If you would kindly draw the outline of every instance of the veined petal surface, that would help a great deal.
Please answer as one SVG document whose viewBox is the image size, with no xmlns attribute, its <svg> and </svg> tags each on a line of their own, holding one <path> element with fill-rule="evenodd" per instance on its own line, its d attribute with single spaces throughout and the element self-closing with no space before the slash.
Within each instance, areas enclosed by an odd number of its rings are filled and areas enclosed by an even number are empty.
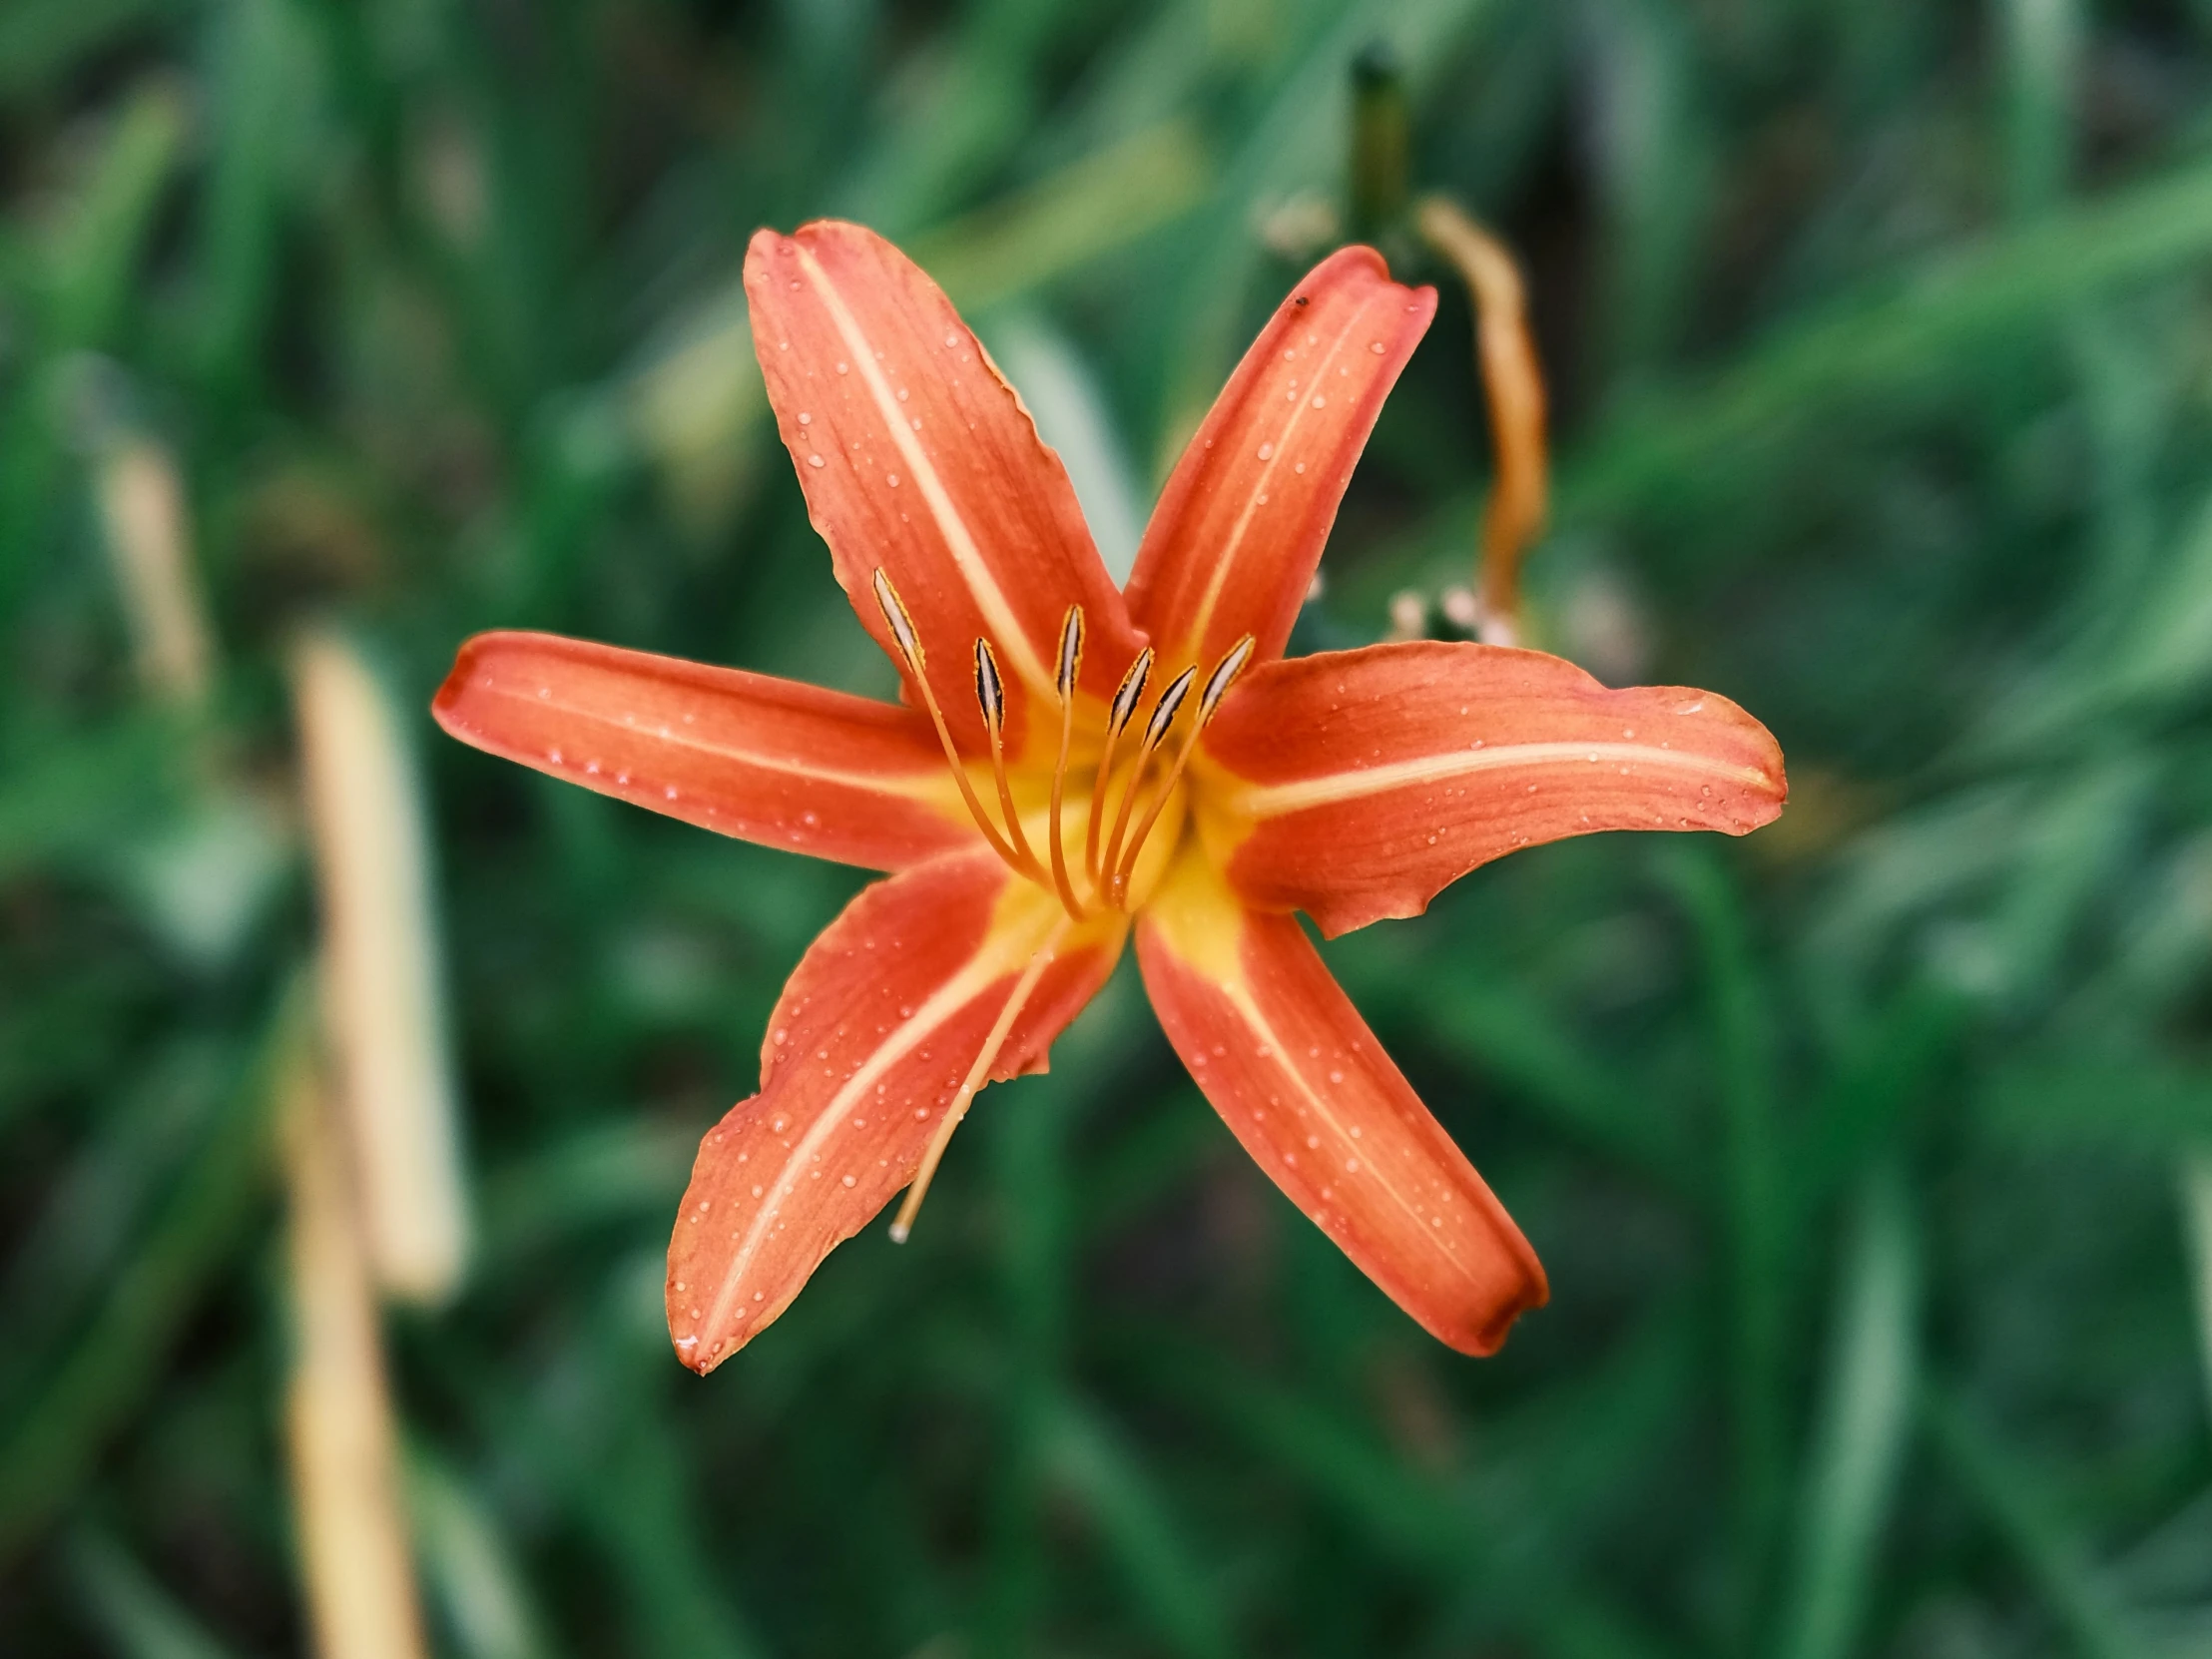
<svg viewBox="0 0 2212 1659">
<path fill-rule="evenodd" d="M 1126 919 L 1111 915 L 1079 928 L 1066 923 L 1056 900 L 985 853 L 935 859 L 871 885 L 813 944 L 778 1001 L 764 1045 L 761 1092 L 732 1109 L 702 1143 L 670 1244 L 666 1306 L 678 1358 L 701 1374 L 710 1371 L 779 1317 L 830 1249 L 855 1233 L 911 1180 L 944 1114 L 1004 1017 L 1003 1040 L 984 1076 L 993 1081 L 1044 1069 L 1049 1044 L 1104 983 L 1127 933 Z"/>
<path fill-rule="evenodd" d="M 1345 490 L 1385 396 L 1434 315 L 1435 290 L 1395 284 L 1374 250 L 1355 246 L 1329 257 L 1296 287 L 1249 350 L 1172 473 L 1142 542 L 1128 591 L 1131 615 L 1152 637 L 1166 669 L 1217 661 L 1245 632 L 1255 635 L 1260 659 L 1280 656 L 1308 590 Z"/>
<path fill-rule="evenodd" d="M 927 719 L 909 710 L 782 679 L 544 634 L 492 631 L 466 641 L 432 708 L 443 730 L 474 747 L 642 807 L 744 839 L 873 868 L 892 869 L 981 843 L 954 791 Z"/>
<path fill-rule="evenodd" d="M 755 342 L 783 439 L 793 455 L 814 524 L 831 549 L 837 578 L 877 643 L 900 661 L 869 584 L 880 566 L 905 604 L 927 653 L 930 683 L 962 749 L 979 750 L 986 742 L 971 683 L 971 643 L 989 637 L 1010 678 L 1050 704 L 1057 642 L 1068 605 L 1083 604 L 1090 638 L 1082 685 L 1104 700 L 1138 647 L 1123 601 L 1102 565 L 1058 456 L 1041 442 L 1028 412 L 939 288 L 892 245 L 862 227 L 824 220 L 788 237 L 764 230 L 754 237 L 745 266 Z M 1009 698 L 1008 743 L 1018 754 L 1030 697 Z"/>
<path fill-rule="evenodd" d="M 1418 914 L 1437 891 L 1469 869 L 1521 846 L 1607 830 L 1711 830 L 1740 835 L 1775 819 L 1788 794 L 1780 748 L 1763 725 L 1725 697 L 1679 687 L 1608 689 L 1574 665 L 1539 652 L 1449 642 L 1406 642 L 1277 662 L 1251 672 L 1226 702 L 1203 741 L 1212 779 L 1203 830 L 1240 896 L 1261 909 L 1305 909 L 1331 937 L 1381 918 Z"/>
<path fill-rule="evenodd" d="M 1386 1056 L 1292 916 L 1252 911 L 1238 902 L 1201 852 L 1181 857 L 1138 923 L 1138 952 L 1147 988 L 1164 1029 L 1212 1104 L 1269 1177 L 1396 1304 L 1437 1338 L 1463 1353 L 1494 1353 L 1519 1313 L 1547 1300 L 1547 1284 L 1534 1252 L 1474 1170 Z"/>
</svg>

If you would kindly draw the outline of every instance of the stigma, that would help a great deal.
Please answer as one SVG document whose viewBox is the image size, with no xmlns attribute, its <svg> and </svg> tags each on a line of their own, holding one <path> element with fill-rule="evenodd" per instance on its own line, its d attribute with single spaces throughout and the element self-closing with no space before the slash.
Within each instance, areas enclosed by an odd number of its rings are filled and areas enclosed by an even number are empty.
<svg viewBox="0 0 2212 1659">
<path fill-rule="evenodd" d="M 1131 908 L 1131 886 L 1140 858 L 1183 782 L 1198 740 L 1255 652 L 1253 635 L 1242 637 L 1200 683 L 1196 664 L 1184 668 L 1146 702 L 1157 661 L 1149 645 L 1128 664 L 1110 703 L 1083 708 L 1078 689 L 1087 637 L 1082 606 L 1070 606 L 1063 618 L 1051 691 L 1058 728 L 1042 853 L 1033 845 L 1017 808 L 1005 742 L 1009 689 L 989 639 L 972 641 L 974 695 L 988 745 L 993 802 L 987 803 L 953 737 L 926 671 L 925 644 L 887 574 L 877 567 L 870 582 L 895 652 L 938 737 L 962 803 L 987 844 L 1009 869 L 1055 895 L 1072 923 Z M 1080 738 L 1097 744 L 1097 761 L 1084 804 L 1071 803 L 1070 763 Z M 1080 866 L 1071 855 L 1064 828 L 1075 810 L 1085 815 Z M 1013 693 L 1042 702 L 1041 689 L 1017 684 Z M 1133 752 L 1124 743 L 1134 728 Z"/>
</svg>

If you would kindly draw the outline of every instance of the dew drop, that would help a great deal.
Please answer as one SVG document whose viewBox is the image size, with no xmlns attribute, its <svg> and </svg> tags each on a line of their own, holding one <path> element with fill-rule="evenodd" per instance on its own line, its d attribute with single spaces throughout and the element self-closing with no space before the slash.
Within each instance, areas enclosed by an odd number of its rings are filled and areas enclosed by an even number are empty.
<svg viewBox="0 0 2212 1659">
<path fill-rule="evenodd" d="M 825 458 L 819 453 L 811 453 L 809 457 L 809 464 L 819 469 L 825 465 Z"/>
</svg>

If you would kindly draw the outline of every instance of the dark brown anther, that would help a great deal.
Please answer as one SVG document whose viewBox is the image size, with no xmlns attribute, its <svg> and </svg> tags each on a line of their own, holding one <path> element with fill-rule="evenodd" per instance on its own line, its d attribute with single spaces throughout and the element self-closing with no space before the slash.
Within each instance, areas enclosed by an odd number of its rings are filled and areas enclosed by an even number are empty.
<svg viewBox="0 0 2212 1659">
<path fill-rule="evenodd" d="M 1148 752 L 1157 748 L 1171 727 L 1196 677 L 1195 665 L 1182 671 L 1163 693 L 1148 723 L 1142 746 Z"/>
<path fill-rule="evenodd" d="M 995 655 L 986 640 L 978 637 L 974 645 L 975 681 L 977 699 L 987 728 L 995 736 L 1004 724 L 1004 690 Z"/>
<path fill-rule="evenodd" d="M 1147 646 L 1130 666 L 1117 690 L 1110 709 L 1109 732 L 1118 736 L 1129 724 L 1143 695 L 1154 659 L 1153 649 Z"/>
<path fill-rule="evenodd" d="M 1084 616 L 1080 605 L 1073 605 L 1067 610 L 1061 633 L 1056 676 L 1056 689 L 1062 704 L 1066 705 L 1072 700 L 1080 672 L 1085 632 Z"/>
</svg>

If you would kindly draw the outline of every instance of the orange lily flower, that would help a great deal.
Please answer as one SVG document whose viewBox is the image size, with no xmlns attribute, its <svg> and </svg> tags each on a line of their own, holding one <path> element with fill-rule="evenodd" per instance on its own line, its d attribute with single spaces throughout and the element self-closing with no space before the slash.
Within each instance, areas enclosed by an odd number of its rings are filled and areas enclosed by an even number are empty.
<svg viewBox="0 0 2212 1659">
<path fill-rule="evenodd" d="M 666 1307 L 679 1358 L 705 1374 L 778 1318 L 825 1256 L 906 1188 L 893 1236 L 903 1238 L 953 1130 L 982 1085 L 1045 1068 L 1049 1044 L 1103 984 L 1131 934 L 1160 1023 L 1208 1098 L 1271 1179 L 1412 1318 L 1455 1350 L 1487 1355 L 1548 1288 L 1531 1246 L 1382 1050 L 1291 913 L 1304 909 L 1328 935 L 1420 910 L 1450 880 L 1516 847 L 1606 829 L 1750 830 L 1777 816 L 1786 793 L 1779 749 L 1761 724 L 1720 696 L 1672 688 L 1608 690 L 1569 663 L 1532 651 L 1417 641 L 1288 660 L 1281 655 L 1378 408 L 1433 315 L 1434 290 L 1396 284 L 1371 249 L 1342 250 L 1296 286 L 1244 359 L 1167 483 L 1124 594 L 1101 565 L 1058 457 L 943 293 L 892 246 L 861 227 L 825 221 L 752 241 L 745 276 L 769 397 L 839 582 L 904 679 L 905 706 L 569 639 L 500 631 L 468 640 L 434 706 L 445 731 L 486 751 L 719 832 L 885 871 L 809 948 L 771 1017 L 759 1089 L 705 1136 L 671 1241 Z"/>
</svg>

